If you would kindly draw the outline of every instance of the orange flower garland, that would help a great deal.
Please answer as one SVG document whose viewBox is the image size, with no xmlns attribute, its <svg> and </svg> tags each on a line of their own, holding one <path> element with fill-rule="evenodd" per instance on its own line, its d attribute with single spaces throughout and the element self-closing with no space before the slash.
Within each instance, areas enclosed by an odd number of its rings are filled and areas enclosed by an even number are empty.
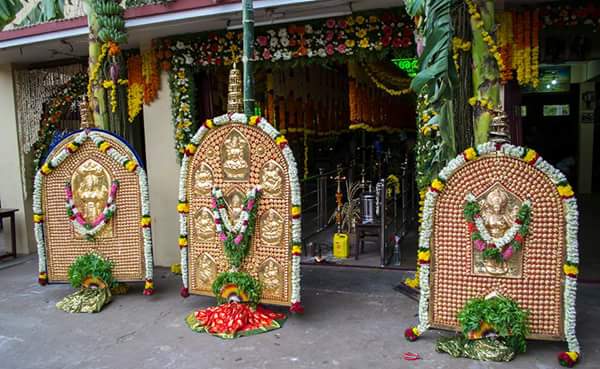
<svg viewBox="0 0 600 369">
<path fill-rule="evenodd" d="M 531 35 L 530 11 L 525 11 L 523 14 L 523 60 L 522 58 L 523 66 L 523 81 L 525 84 L 529 84 L 531 79 L 531 58 L 530 54 L 531 50 L 531 38 L 528 36 Z"/>
<path fill-rule="evenodd" d="M 540 19 L 539 10 L 519 12 L 510 12 L 498 17 L 499 29 L 499 36 L 502 58 L 511 69 L 516 70 L 516 75 L 519 85 L 524 86 L 529 85 L 535 88 L 539 83 L 539 41 Z M 512 79 L 512 72 L 507 70 L 504 78 L 508 78 L 510 72 Z M 503 46 L 506 41 L 506 48 Z M 510 31 L 512 28 L 512 35 Z"/>
<path fill-rule="evenodd" d="M 160 85 L 160 76 L 159 74 L 160 70 L 158 66 L 158 60 L 155 49 L 153 48 L 142 55 L 142 65 L 143 87 L 143 96 L 144 104 L 148 105 L 156 99 Z"/>
<path fill-rule="evenodd" d="M 531 29 L 532 39 L 531 64 L 531 84 L 535 89 L 539 84 L 539 34 L 540 26 L 539 13 L 539 9 L 535 9 L 533 13 L 531 21 L 532 25 L 532 31 Z"/>
<path fill-rule="evenodd" d="M 513 30 L 512 12 L 503 12 L 497 15 L 498 33 L 498 50 L 505 66 L 505 69 L 501 71 L 501 81 L 504 83 L 513 79 L 513 49 L 514 45 Z"/>
</svg>

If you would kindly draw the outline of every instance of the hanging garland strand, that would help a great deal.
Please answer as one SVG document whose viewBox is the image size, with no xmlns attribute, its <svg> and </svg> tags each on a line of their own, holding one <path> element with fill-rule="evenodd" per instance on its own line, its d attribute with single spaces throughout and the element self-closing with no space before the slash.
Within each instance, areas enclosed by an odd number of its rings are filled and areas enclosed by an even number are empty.
<svg viewBox="0 0 600 369">
<path fill-rule="evenodd" d="M 221 190 L 217 188 L 213 189 L 211 205 L 214 217 L 216 228 L 220 239 L 224 244 L 224 252 L 228 259 L 231 266 L 235 269 L 240 268 L 250 248 L 250 240 L 254 232 L 258 203 L 261 193 L 261 188 L 258 186 L 250 190 L 243 203 L 242 211 L 236 224 L 232 225 L 227 214 L 226 203 Z"/>
</svg>

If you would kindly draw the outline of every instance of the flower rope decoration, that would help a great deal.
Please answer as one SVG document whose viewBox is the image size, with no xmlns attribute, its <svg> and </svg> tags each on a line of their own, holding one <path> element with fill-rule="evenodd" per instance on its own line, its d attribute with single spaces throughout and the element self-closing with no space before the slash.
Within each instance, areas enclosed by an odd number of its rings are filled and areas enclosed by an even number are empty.
<svg viewBox="0 0 600 369">
<path fill-rule="evenodd" d="M 467 223 L 470 235 L 475 247 L 478 251 L 483 252 L 483 258 L 487 260 L 505 261 L 511 258 L 513 254 L 521 249 L 525 238 L 528 234 L 531 212 L 531 202 L 528 200 L 524 201 L 518 211 L 516 218 L 510 228 L 506 231 L 502 237 L 494 238 L 490 235 L 482 219 L 480 206 L 473 194 L 469 193 L 466 197 L 466 204 L 464 210 L 464 216 Z"/>
<path fill-rule="evenodd" d="M 254 232 L 258 202 L 261 192 L 260 186 L 256 186 L 249 191 L 244 200 L 242 211 L 236 224 L 232 225 L 227 214 L 226 203 L 221 190 L 217 188 L 213 188 L 211 205 L 217 233 L 220 239 L 224 244 L 224 251 L 228 258 L 230 264 L 236 269 L 240 267 L 249 250 L 250 239 Z"/>
<path fill-rule="evenodd" d="M 115 200 L 119 182 L 115 179 L 111 184 L 109 195 L 102 211 L 92 222 L 86 221 L 74 202 L 71 184 L 67 183 L 65 186 L 66 204 L 67 214 L 76 232 L 81 236 L 85 236 L 87 240 L 92 241 L 96 238 L 95 237 L 101 230 L 112 218 L 116 210 Z"/>
<path fill-rule="evenodd" d="M 408 328 L 405 332 L 405 337 L 409 340 L 415 340 L 430 327 L 429 315 L 430 281 L 430 269 L 429 260 L 430 250 L 433 234 L 433 222 L 435 206 L 440 193 L 444 191 L 446 181 L 468 162 L 475 160 L 480 156 L 498 153 L 510 157 L 524 161 L 546 175 L 556 187 L 557 194 L 561 197 L 565 212 L 566 230 L 566 250 L 563 271 L 565 275 L 563 293 L 564 315 L 564 331 L 569 351 L 560 353 L 558 358 L 561 365 L 570 366 L 574 365 L 579 358 L 580 348 L 575 329 L 576 323 L 576 313 L 575 306 L 579 258 L 578 245 L 579 212 L 573 189 L 568 183 L 565 176 L 533 150 L 509 144 L 499 144 L 488 142 L 473 148 L 469 148 L 448 162 L 432 182 L 425 195 L 418 245 L 419 249 L 419 280 L 420 284 L 419 317 L 419 324 L 415 327 Z"/>
</svg>

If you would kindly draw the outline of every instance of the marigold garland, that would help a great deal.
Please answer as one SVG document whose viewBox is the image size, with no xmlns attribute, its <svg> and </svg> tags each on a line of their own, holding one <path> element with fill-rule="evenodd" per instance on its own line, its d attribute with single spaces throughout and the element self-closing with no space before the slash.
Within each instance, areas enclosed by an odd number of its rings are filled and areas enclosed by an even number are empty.
<svg viewBox="0 0 600 369">
<path fill-rule="evenodd" d="M 498 26 L 497 34 L 498 46 L 499 52 L 506 68 L 501 73 L 501 77 L 503 81 L 508 81 L 513 79 L 513 71 L 514 67 L 513 62 L 513 50 L 514 46 L 513 27 L 513 16 L 511 12 L 502 12 L 497 15 L 496 22 Z"/>
<path fill-rule="evenodd" d="M 148 105 L 154 101 L 158 95 L 158 91 L 160 88 L 160 79 L 158 62 L 156 50 L 153 48 L 142 54 L 142 65 L 143 87 L 143 94 L 144 104 Z"/>
<path fill-rule="evenodd" d="M 465 0 L 467 5 L 469 14 L 471 15 L 471 19 L 476 28 L 481 34 L 482 37 L 488 48 L 490 55 L 495 59 L 499 69 L 501 77 L 503 81 L 502 76 L 506 74 L 505 70 L 507 67 L 504 62 L 492 35 L 483 28 L 484 24 L 481 18 L 481 15 L 476 5 L 473 1 L 469 0 Z"/>
<path fill-rule="evenodd" d="M 538 9 L 531 11 L 527 10 L 521 12 L 515 11 L 500 13 L 497 18 L 498 28 L 498 41 L 502 59 L 507 67 L 507 70 L 501 71 L 503 80 L 505 81 L 513 78 L 511 69 L 516 71 L 516 78 L 519 85 L 524 86 L 531 86 L 535 89 L 539 84 L 539 31 L 541 27 L 540 22 L 540 13 Z"/>
<path fill-rule="evenodd" d="M 119 85 L 123 86 L 128 84 L 128 80 L 124 79 L 118 79 L 117 83 L 115 85 L 114 81 L 110 80 L 104 80 L 102 83 L 102 87 L 106 89 L 110 90 L 110 100 L 111 110 L 114 114 L 115 113 L 117 108 L 118 103 L 117 100 L 117 88 Z"/>
<path fill-rule="evenodd" d="M 460 67 L 458 60 L 460 55 L 460 51 L 466 52 L 470 50 L 471 48 L 471 42 L 469 41 L 464 40 L 459 37 L 453 37 L 452 41 L 453 55 L 453 59 L 454 65 L 457 71 L 459 71 Z"/>
<path fill-rule="evenodd" d="M 127 62 L 129 87 L 128 90 L 128 121 L 132 123 L 141 110 L 144 96 L 144 85 L 142 67 L 142 59 L 140 55 L 133 55 L 128 58 Z"/>
</svg>

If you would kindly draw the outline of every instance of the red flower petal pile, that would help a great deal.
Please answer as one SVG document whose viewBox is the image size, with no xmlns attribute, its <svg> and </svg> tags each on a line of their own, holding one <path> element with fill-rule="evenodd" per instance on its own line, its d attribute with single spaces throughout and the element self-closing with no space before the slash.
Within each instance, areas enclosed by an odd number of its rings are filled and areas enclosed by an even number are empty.
<svg viewBox="0 0 600 369">
<path fill-rule="evenodd" d="M 273 326 L 275 320 L 285 319 L 286 315 L 273 312 L 264 308 L 259 305 L 254 311 L 248 304 L 232 303 L 228 303 L 198 311 L 194 313 L 195 317 L 202 325 L 207 332 L 213 334 L 220 334 L 235 335 L 241 332 L 250 331 L 269 328 Z"/>
</svg>

